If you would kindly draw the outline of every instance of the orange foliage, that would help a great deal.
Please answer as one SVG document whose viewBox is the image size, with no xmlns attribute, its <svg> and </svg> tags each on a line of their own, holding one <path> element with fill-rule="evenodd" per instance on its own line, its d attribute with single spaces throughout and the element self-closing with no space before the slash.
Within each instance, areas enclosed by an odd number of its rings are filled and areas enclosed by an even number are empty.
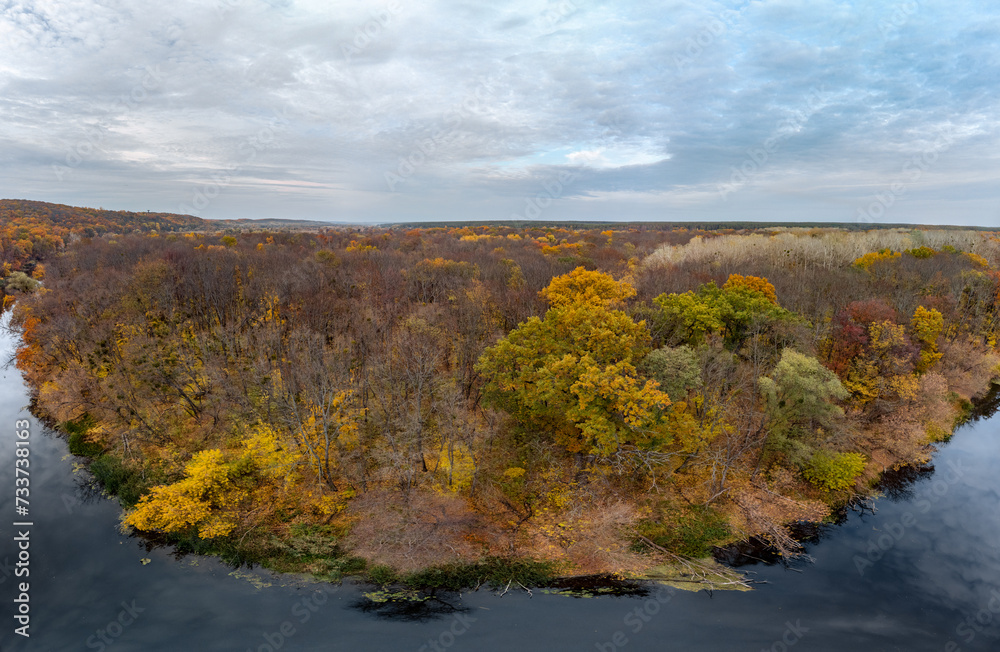
<svg viewBox="0 0 1000 652">
<path fill-rule="evenodd" d="M 744 287 L 751 290 L 763 293 L 767 299 L 776 305 L 778 304 L 775 288 L 765 277 L 745 276 L 738 274 L 731 274 L 723 287 L 724 290 L 734 289 L 738 287 Z"/>
</svg>

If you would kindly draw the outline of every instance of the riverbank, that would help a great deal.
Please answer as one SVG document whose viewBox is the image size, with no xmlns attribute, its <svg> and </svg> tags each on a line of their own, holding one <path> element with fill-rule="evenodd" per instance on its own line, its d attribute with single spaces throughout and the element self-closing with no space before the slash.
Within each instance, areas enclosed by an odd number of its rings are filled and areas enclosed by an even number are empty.
<svg viewBox="0 0 1000 652">
<path fill-rule="evenodd" d="M 617 569 L 608 573 L 575 574 L 565 561 L 524 557 L 485 557 L 467 562 L 432 565 L 416 570 L 404 571 L 354 555 L 346 545 L 350 524 L 293 526 L 287 538 L 279 538 L 270 533 L 249 533 L 238 539 L 203 539 L 198 537 L 140 533 L 153 546 L 170 546 L 179 553 L 215 556 L 234 566 L 259 566 L 282 573 L 306 575 L 319 582 L 338 582 L 351 578 L 364 580 L 380 588 L 368 596 L 376 602 L 421 600 L 428 593 L 477 589 L 484 586 L 500 591 L 546 588 L 570 593 L 601 594 L 610 591 L 631 591 L 645 581 L 682 590 L 751 590 L 754 582 L 736 569 L 717 563 L 716 558 L 738 563 L 747 558 L 787 561 L 795 556 L 798 544 L 793 534 L 775 544 L 766 531 L 754 532 L 737 539 L 730 530 L 718 529 L 719 521 L 700 522 L 693 516 L 684 535 L 669 539 L 676 549 L 687 551 L 713 550 L 715 555 L 704 557 L 680 555 L 657 544 L 642 532 L 650 532 L 640 524 L 630 540 L 633 550 L 651 553 L 642 565 L 624 571 Z M 87 460 L 87 467 L 106 494 L 117 497 L 125 510 L 132 507 L 159 479 L 132 472 L 122 461 L 87 442 L 87 430 L 95 424 L 87 421 L 56 423 L 44 417 L 44 410 L 33 400 L 32 409 L 45 424 L 67 438 L 70 452 Z M 828 494 L 827 512 L 821 517 L 781 523 L 801 531 L 809 531 L 808 525 L 831 521 L 849 500 L 881 495 L 878 486 L 882 478 L 880 474 L 869 479 L 871 491 L 846 494 Z M 994 414 L 1000 404 L 1000 384 L 994 379 L 990 391 L 973 402 L 955 403 L 955 426 Z M 892 468 L 915 467 L 930 461 L 931 447 L 928 443 L 927 456 L 901 462 Z M 945 437 L 928 437 L 928 441 L 941 442 L 949 440 L 951 432 Z"/>
</svg>

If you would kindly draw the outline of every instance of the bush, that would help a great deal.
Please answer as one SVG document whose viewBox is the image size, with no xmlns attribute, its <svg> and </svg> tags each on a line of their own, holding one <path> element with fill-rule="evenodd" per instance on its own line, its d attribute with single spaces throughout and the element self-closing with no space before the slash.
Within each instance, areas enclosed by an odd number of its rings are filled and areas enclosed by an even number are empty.
<svg viewBox="0 0 1000 652">
<path fill-rule="evenodd" d="M 705 506 L 692 506 L 675 512 L 671 511 L 669 521 L 646 521 L 638 525 L 637 533 L 647 538 L 657 545 L 677 554 L 698 558 L 710 555 L 712 546 L 726 542 L 731 535 L 731 530 L 725 518 L 713 509 Z M 637 550 L 645 549 L 645 545 L 636 545 Z"/>
<path fill-rule="evenodd" d="M 840 491 L 848 489 L 853 486 L 856 477 L 863 472 L 866 460 L 864 456 L 858 453 L 833 454 L 827 451 L 820 451 L 815 454 L 807 465 L 803 472 L 804 477 L 813 484 L 831 491 Z"/>
<path fill-rule="evenodd" d="M 109 454 L 100 454 L 90 465 L 89 469 L 94 478 L 102 484 L 108 494 L 117 496 L 121 504 L 128 508 L 134 507 L 147 488 L 147 483 L 139 472 L 125 466 L 120 459 Z"/>
<path fill-rule="evenodd" d="M 68 446 L 71 454 L 83 457 L 95 458 L 101 455 L 105 449 L 102 444 L 88 440 L 85 433 L 74 433 L 69 436 Z"/>
<path fill-rule="evenodd" d="M 525 586 L 538 586 L 548 584 L 556 575 L 556 566 L 554 562 L 498 557 L 491 557 L 478 562 L 463 564 L 449 564 L 425 569 L 399 578 L 406 587 L 416 590 L 429 590 L 438 589 L 456 591 L 477 587 L 483 584 L 494 587 L 501 587 L 515 581 Z M 374 580 L 374 567 L 368 574 Z"/>
<path fill-rule="evenodd" d="M 368 571 L 368 578 L 374 583 L 383 586 L 390 584 L 396 581 L 397 575 L 395 571 L 389 566 L 380 564 L 371 567 Z"/>
<path fill-rule="evenodd" d="M 677 347 L 663 347 L 648 354 L 639 366 L 640 370 L 660 384 L 660 389 L 666 393 L 672 401 L 682 400 L 690 389 L 696 389 L 702 385 L 701 372 L 698 355 L 689 345 L 684 345 Z"/>
<path fill-rule="evenodd" d="M 33 279 L 23 272 L 17 270 L 5 279 L 4 287 L 6 291 L 16 290 L 26 294 L 34 291 L 40 284 L 37 280 Z"/>
<path fill-rule="evenodd" d="M 61 429 L 66 432 L 69 436 L 68 444 L 70 453 L 74 455 L 85 457 L 95 458 L 101 455 L 105 450 L 104 446 L 100 443 L 91 441 L 87 436 L 90 429 L 95 423 L 93 419 L 87 415 L 84 416 L 74 421 L 67 421 L 61 425 Z"/>
</svg>

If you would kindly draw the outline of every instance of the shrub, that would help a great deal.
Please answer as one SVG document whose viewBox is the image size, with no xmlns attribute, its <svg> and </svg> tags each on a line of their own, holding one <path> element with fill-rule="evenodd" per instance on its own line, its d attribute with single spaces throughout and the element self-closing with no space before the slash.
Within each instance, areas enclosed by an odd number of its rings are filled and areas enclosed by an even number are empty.
<svg viewBox="0 0 1000 652">
<path fill-rule="evenodd" d="M 34 291 L 40 285 L 39 281 L 33 279 L 21 271 L 16 271 L 6 278 L 4 286 L 7 291 L 16 290 L 26 294 Z"/>
<path fill-rule="evenodd" d="M 656 544 L 677 554 L 693 557 L 707 557 L 711 552 L 711 548 L 728 540 L 732 533 L 726 518 L 712 508 L 704 506 L 692 506 L 675 512 L 671 510 L 669 521 L 646 521 L 638 525 L 637 534 L 644 536 Z M 644 549 L 643 545 L 636 545 L 637 550 Z"/>
<path fill-rule="evenodd" d="M 855 478 L 863 472 L 866 460 L 864 456 L 858 453 L 851 453 L 837 454 L 826 451 L 819 451 L 812 458 L 803 471 L 805 478 L 814 484 L 830 491 L 840 491 L 848 489 L 854 484 Z"/>
<path fill-rule="evenodd" d="M 133 507 L 138 501 L 147 486 L 140 473 L 125 466 L 120 459 L 108 454 L 102 454 L 91 463 L 89 469 L 94 478 L 102 484 L 108 494 L 117 496 L 124 507 Z"/>
<path fill-rule="evenodd" d="M 88 436 L 88 432 L 95 424 L 93 418 L 86 414 L 76 420 L 67 421 L 60 425 L 61 429 L 69 435 L 68 446 L 71 454 L 86 457 L 95 458 L 105 451 L 104 445 L 93 441 Z"/>
</svg>

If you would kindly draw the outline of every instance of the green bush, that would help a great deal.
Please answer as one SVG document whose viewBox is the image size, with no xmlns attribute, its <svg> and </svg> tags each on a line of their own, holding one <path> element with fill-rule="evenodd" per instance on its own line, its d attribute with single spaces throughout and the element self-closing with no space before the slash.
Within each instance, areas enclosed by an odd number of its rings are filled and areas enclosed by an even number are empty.
<svg viewBox="0 0 1000 652">
<path fill-rule="evenodd" d="M 134 507 L 147 487 L 147 483 L 142 477 L 141 473 L 125 466 L 119 458 L 108 454 L 100 454 L 90 465 L 89 469 L 91 473 L 103 486 L 108 494 L 117 496 L 122 505 L 129 508 Z"/>
<path fill-rule="evenodd" d="M 65 431 L 69 436 L 68 445 L 70 453 L 78 456 L 95 458 L 101 455 L 105 450 L 104 446 L 96 442 L 90 441 L 87 435 L 90 429 L 95 423 L 93 419 L 87 415 L 84 416 L 74 421 L 68 421 L 61 424 L 61 429 Z"/>
<path fill-rule="evenodd" d="M 916 248 L 903 251 L 905 253 L 919 259 L 925 259 L 933 257 L 937 252 L 931 248 L 926 246 L 923 246 Z"/>
<path fill-rule="evenodd" d="M 375 567 L 369 570 L 369 576 L 372 580 L 384 585 L 398 578 L 408 588 L 416 590 L 429 590 L 438 589 L 456 591 L 486 585 L 494 587 L 501 587 L 513 582 L 518 582 L 525 586 L 538 586 L 548 584 L 556 575 L 556 564 L 552 562 L 500 557 L 492 557 L 477 562 L 462 564 L 448 564 L 429 568 L 397 578 L 393 575 L 389 582 L 382 582 L 375 579 Z"/>
<path fill-rule="evenodd" d="M 12 290 L 16 290 L 26 294 L 33 292 L 40 284 L 37 280 L 33 279 L 23 272 L 18 271 L 14 272 L 4 280 L 4 288 L 8 293 Z"/>
<path fill-rule="evenodd" d="M 669 517 L 659 521 L 644 521 L 638 525 L 637 534 L 644 536 L 657 545 L 677 554 L 698 558 L 710 555 L 712 546 L 726 542 L 731 535 L 730 527 L 725 518 L 713 509 L 705 506 L 693 506 L 676 511 L 670 510 Z M 643 544 L 636 544 L 636 550 L 649 549 Z"/>
<path fill-rule="evenodd" d="M 386 565 L 375 565 L 368 569 L 368 578 L 374 583 L 383 586 L 390 584 L 396 581 L 397 575 L 395 571 L 390 567 Z"/>
<path fill-rule="evenodd" d="M 848 489 L 853 485 L 856 477 L 863 472 L 866 460 L 864 456 L 858 453 L 849 453 L 837 454 L 826 451 L 819 451 L 811 459 L 803 471 L 804 477 L 815 485 L 830 491 L 840 491 Z"/>
</svg>

